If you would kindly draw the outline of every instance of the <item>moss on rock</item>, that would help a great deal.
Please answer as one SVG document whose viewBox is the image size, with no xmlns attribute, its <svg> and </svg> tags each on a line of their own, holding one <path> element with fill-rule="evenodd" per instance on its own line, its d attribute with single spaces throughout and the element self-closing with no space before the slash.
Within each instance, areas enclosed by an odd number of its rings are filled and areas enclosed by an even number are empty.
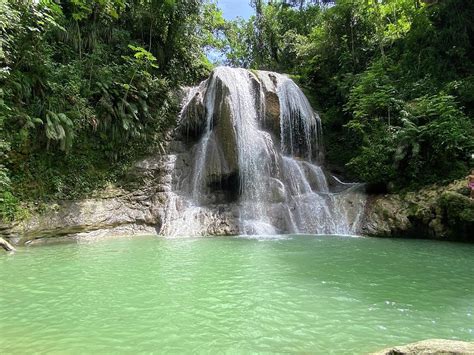
<svg viewBox="0 0 474 355">
<path fill-rule="evenodd" d="M 372 195 L 369 199 L 362 233 L 367 235 L 389 237 L 428 238 L 432 239 L 474 242 L 474 201 L 465 195 L 465 179 L 460 179 L 446 186 L 433 185 L 422 189 L 418 191 L 400 194 Z"/>
<path fill-rule="evenodd" d="M 450 238 L 453 238 L 461 240 L 474 242 L 474 200 L 467 197 L 456 192 L 448 191 L 442 193 L 437 202 L 441 209 L 444 224 L 448 227 Z"/>
</svg>

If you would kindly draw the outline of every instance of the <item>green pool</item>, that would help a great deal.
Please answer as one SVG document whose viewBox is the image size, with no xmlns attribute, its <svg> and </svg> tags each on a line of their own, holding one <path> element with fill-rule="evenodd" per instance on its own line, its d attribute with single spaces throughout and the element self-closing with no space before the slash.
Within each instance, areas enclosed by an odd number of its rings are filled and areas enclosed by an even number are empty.
<svg viewBox="0 0 474 355">
<path fill-rule="evenodd" d="M 215 352 L 274 352 L 365 353 L 389 346 L 430 338 L 474 340 L 474 245 L 425 241 L 391 240 L 326 236 L 282 236 L 269 239 L 228 238 L 164 239 L 149 237 L 113 239 L 85 243 L 24 248 L 14 255 L 0 254 L 0 353 L 54 352 L 58 353 Z"/>
</svg>

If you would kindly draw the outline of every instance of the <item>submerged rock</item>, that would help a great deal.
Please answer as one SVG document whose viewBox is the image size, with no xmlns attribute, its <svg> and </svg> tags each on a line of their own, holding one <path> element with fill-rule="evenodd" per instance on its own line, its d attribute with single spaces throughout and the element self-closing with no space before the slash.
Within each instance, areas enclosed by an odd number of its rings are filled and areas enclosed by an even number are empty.
<svg viewBox="0 0 474 355">
<path fill-rule="evenodd" d="M 418 355 L 422 354 L 441 355 L 470 355 L 474 354 L 474 343 L 454 340 L 436 339 L 429 339 L 401 346 L 397 346 L 392 348 L 388 348 L 375 353 L 372 355 Z"/>
</svg>

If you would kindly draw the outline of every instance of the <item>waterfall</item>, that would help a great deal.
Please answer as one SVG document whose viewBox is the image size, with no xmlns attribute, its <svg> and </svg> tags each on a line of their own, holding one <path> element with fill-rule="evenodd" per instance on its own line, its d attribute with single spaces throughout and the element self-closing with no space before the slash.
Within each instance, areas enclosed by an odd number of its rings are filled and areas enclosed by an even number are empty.
<svg viewBox="0 0 474 355">
<path fill-rule="evenodd" d="M 184 100 L 177 131 L 187 142 L 189 149 L 181 155 L 187 163 L 185 169 L 174 176 L 165 211 L 161 233 L 166 235 L 249 234 L 301 233 L 324 234 L 355 234 L 365 205 L 365 196 L 358 184 L 345 184 L 324 172 L 320 119 L 299 87 L 287 76 L 270 72 L 218 67 L 213 72 L 209 78 L 196 87 L 189 90 Z"/>
</svg>

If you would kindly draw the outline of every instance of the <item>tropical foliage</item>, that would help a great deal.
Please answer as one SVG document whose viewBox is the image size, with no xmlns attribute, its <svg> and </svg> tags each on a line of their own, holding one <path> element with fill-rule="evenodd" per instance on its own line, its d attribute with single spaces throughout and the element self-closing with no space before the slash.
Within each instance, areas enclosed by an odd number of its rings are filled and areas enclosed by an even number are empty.
<svg viewBox="0 0 474 355">
<path fill-rule="evenodd" d="M 58 198 L 74 198 L 85 195 L 100 186 L 117 178 L 132 160 L 152 149 L 160 142 L 163 133 L 173 121 L 178 106 L 173 93 L 179 85 L 193 82 L 207 75 L 212 66 L 205 55 L 205 49 L 219 45 L 218 32 L 223 23 L 222 16 L 214 4 L 199 0 L 82 0 L 58 1 L 3 0 L 0 6 L 0 218 L 11 220 L 21 212 L 20 203 Z"/>
<path fill-rule="evenodd" d="M 403 189 L 462 176 L 467 171 L 474 148 L 474 2 L 467 0 L 340 0 L 336 1 L 296 0 L 251 0 L 256 15 L 247 20 L 225 21 L 215 2 L 204 0 L 1 0 L 0 5 L 0 219 L 11 220 L 21 216 L 25 204 L 59 198 L 79 198 L 110 182 L 115 182 L 136 158 L 155 149 L 176 117 L 177 103 L 174 93 L 178 86 L 195 82 L 207 75 L 213 66 L 205 54 L 221 52 L 225 64 L 286 72 L 299 81 L 312 98 L 323 119 L 328 160 L 334 168 L 383 188 Z"/>
<path fill-rule="evenodd" d="M 467 173 L 474 148 L 474 20 L 474 2 L 467 0 L 420 1 L 416 0 L 339 0 L 331 3 L 310 1 L 254 1 L 256 15 L 248 21 L 233 22 L 227 29 L 228 47 L 227 61 L 231 64 L 286 72 L 295 76 L 311 91 L 321 112 L 325 129 L 328 160 L 358 178 L 381 186 L 402 189 L 459 177 Z"/>
</svg>

